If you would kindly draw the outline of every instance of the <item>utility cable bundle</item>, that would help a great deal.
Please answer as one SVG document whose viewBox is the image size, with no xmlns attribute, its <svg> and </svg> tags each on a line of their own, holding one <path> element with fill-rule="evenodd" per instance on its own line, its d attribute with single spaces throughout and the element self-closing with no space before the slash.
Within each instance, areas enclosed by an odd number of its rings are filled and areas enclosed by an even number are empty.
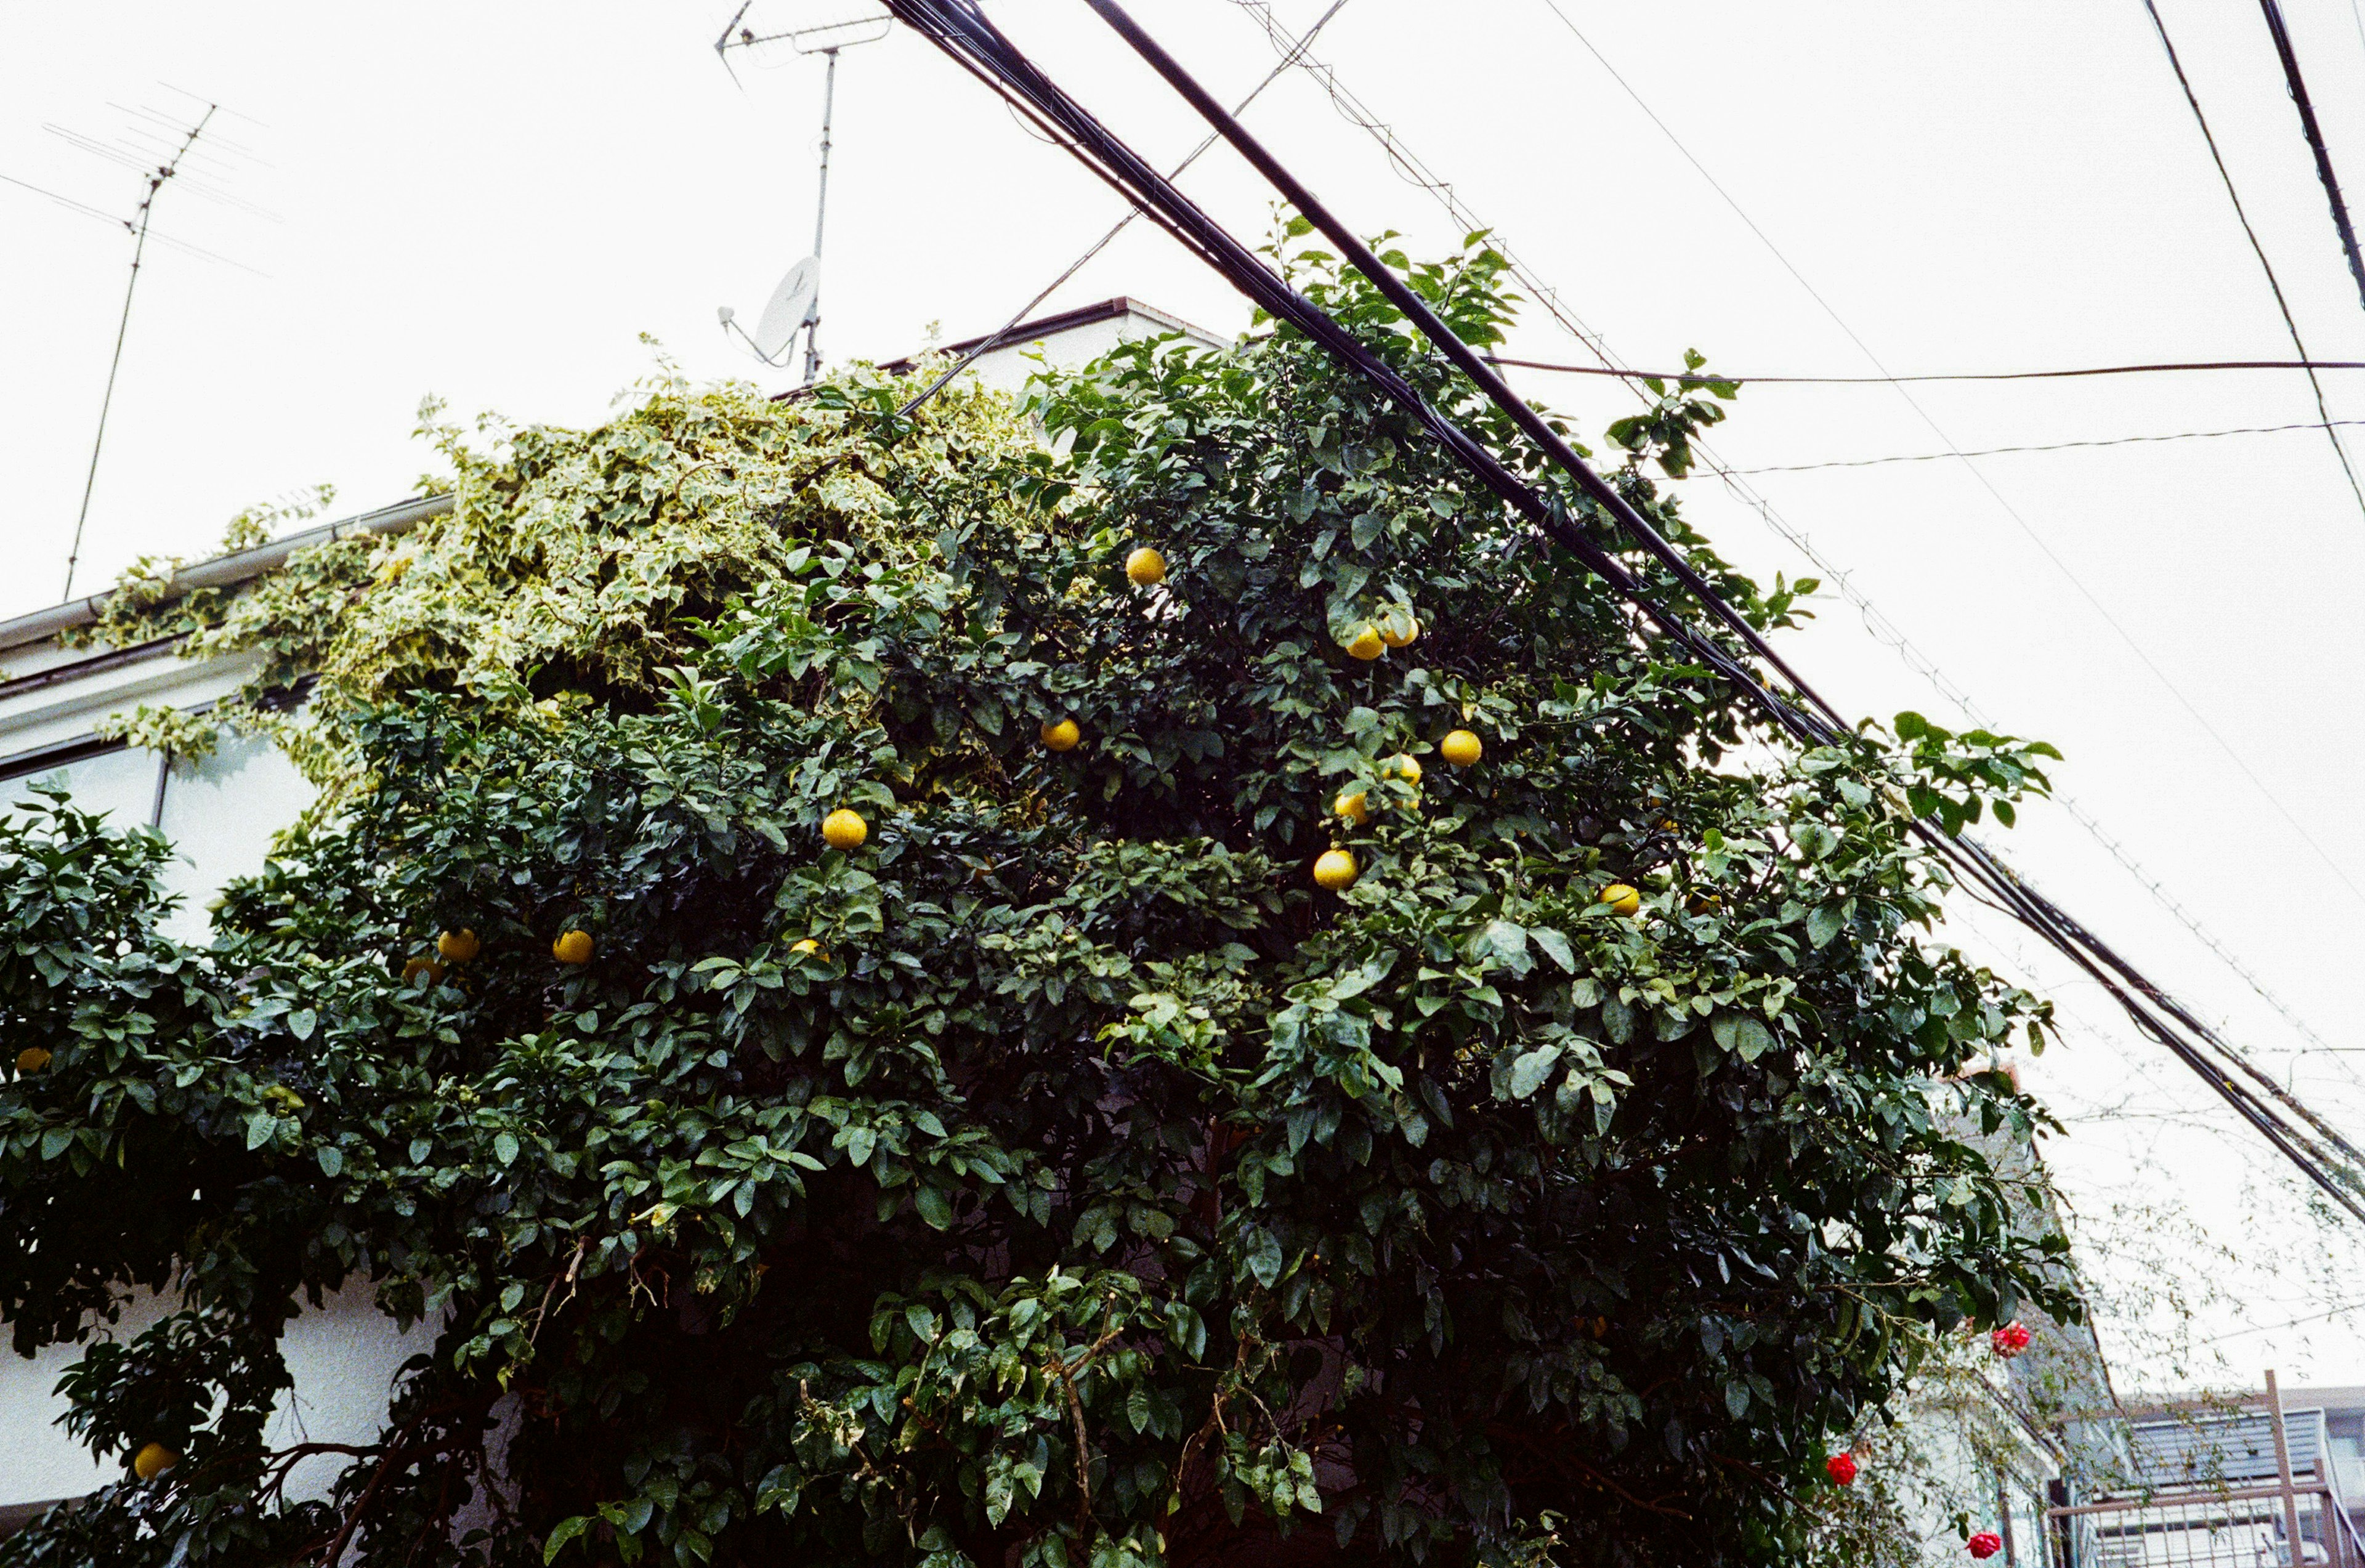
<svg viewBox="0 0 2365 1568">
<path fill-rule="evenodd" d="M 1655 599 L 1642 583 L 1554 502 L 1531 488 L 1486 446 L 1455 424 L 1339 323 L 1303 296 L 1053 82 L 988 19 L 975 0 L 883 0 L 894 15 L 963 66 L 1273 318 L 1296 329 L 1407 411 L 1490 490 L 1641 611 L 1668 639 L 1726 680 L 1784 730 L 1807 745 L 1845 745 L 1849 729 L 1833 707 L 1818 694 L 1641 514 L 1594 470 L 1336 216 L 1113 0 L 1085 1 L 1449 360 L 1537 445 L 1632 543 L 1661 563 L 1719 624 L 1786 682 L 1797 699 L 1773 689 L 1724 644 Z M 2365 1222 L 2365 1155 L 2248 1062 L 2169 996 L 1973 840 L 1950 835 L 1926 818 L 1914 821 L 1913 833 L 1966 880 L 2078 966 L 2116 1001 L 2139 1031 L 2178 1057 L 2335 1203 Z"/>
<path fill-rule="evenodd" d="M 1681 383 L 1685 373 L 1636 372 L 1620 364 L 1599 332 L 1579 319 L 1549 280 L 1524 260 L 1499 227 L 1473 210 L 1457 190 L 1308 49 L 1312 32 L 1294 39 L 1281 27 L 1268 0 L 1232 0 L 1265 33 L 1278 57 L 1295 61 L 1346 121 L 1369 135 L 1398 174 L 1440 207 L 1462 234 L 1482 233 L 1531 299 L 1600 362 L 1598 366 L 1540 366 L 1623 377 L 1637 397 L 1649 400 L 1635 382 L 1653 378 Z M 1973 699 L 1853 583 L 1853 574 L 1830 559 L 1747 481 L 1747 472 L 1727 465 L 1706 440 L 1694 439 L 1694 452 L 1733 496 L 1816 566 L 1837 593 L 1858 610 L 1868 632 L 1979 728 L 1997 729 Z M 2140 884 L 2150 898 L 2186 929 L 2300 1035 L 2317 1048 L 2332 1049 L 2327 1041 L 2133 857 L 2131 851 L 2075 799 L 2057 790 L 2051 799 Z M 1942 379 L 2000 380 L 2162 371 L 2278 368 L 2314 371 L 2328 368 L 2365 369 L 2365 363 L 2332 363 L 2295 361 L 2111 366 L 2100 369 L 1946 376 Z M 1873 378 L 1812 378 L 1889 382 L 1938 377 L 1893 377 L 1884 374 Z M 1952 450 L 1942 456 L 1961 459 L 1982 454 Z M 1496 365 L 1530 364 L 1489 355 Z M 1637 98 L 1637 102 L 1664 131 L 1668 128 Z M 1600 51 L 1578 35 L 1598 59 Z"/>
</svg>

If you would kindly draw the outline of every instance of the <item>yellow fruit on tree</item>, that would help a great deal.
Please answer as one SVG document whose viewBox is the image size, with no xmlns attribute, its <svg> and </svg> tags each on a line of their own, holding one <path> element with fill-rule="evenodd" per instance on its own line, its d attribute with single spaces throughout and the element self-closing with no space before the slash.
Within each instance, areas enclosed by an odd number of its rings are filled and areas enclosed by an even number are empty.
<svg viewBox="0 0 2365 1568">
<path fill-rule="evenodd" d="M 1465 767 L 1476 763 L 1483 755 L 1483 746 L 1479 737 L 1470 730 L 1457 729 L 1445 735 L 1439 745 L 1439 753 L 1448 763 L 1457 767 Z"/>
<path fill-rule="evenodd" d="M 1368 662 L 1379 658 L 1384 651 L 1386 645 L 1378 627 L 1366 622 L 1358 627 L 1351 637 L 1341 644 L 1350 655 L 1359 660 Z"/>
<path fill-rule="evenodd" d="M 552 951 L 558 962 L 572 965 L 581 965 L 588 962 L 592 955 L 594 944 L 590 934 L 580 929 L 569 929 L 559 935 L 554 942 Z"/>
<path fill-rule="evenodd" d="M 1360 790 L 1342 791 L 1334 801 L 1334 812 L 1359 828 L 1369 822 L 1370 813 L 1366 792 Z"/>
<path fill-rule="evenodd" d="M 1632 915 L 1640 909 L 1641 894 L 1634 887 L 1621 883 L 1613 883 L 1602 889 L 1598 901 L 1608 905 L 1621 915 Z"/>
<path fill-rule="evenodd" d="M 793 954 L 813 955 L 825 962 L 828 956 L 814 938 L 806 938 L 794 943 L 790 950 Z"/>
<path fill-rule="evenodd" d="M 1417 759 L 1408 755 L 1398 754 L 1383 764 L 1383 772 L 1387 776 L 1401 778 L 1408 784 L 1418 786 L 1422 778 L 1422 769 Z"/>
<path fill-rule="evenodd" d="M 444 931 L 437 938 L 437 949 L 442 958 L 452 963 L 465 963 L 474 958 L 480 950 L 480 941 L 473 930 L 463 929 L 458 931 Z"/>
<path fill-rule="evenodd" d="M 1398 607 L 1384 616 L 1379 628 L 1381 635 L 1387 647 L 1397 648 L 1408 645 L 1420 635 L 1420 622 L 1407 608 Z"/>
<path fill-rule="evenodd" d="M 1317 857 L 1313 869 L 1314 879 L 1319 886 L 1331 890 L 1341 890 L 1351 885 L 1359 876 L 1359 867 L 1353 855 L 1346 850 L 1334 848 Z"/>
<path fill-rule="evenodd" d="M 16 1058 L 18 1074 L 36 1073 L 45 1070 L 52 1058 L 52 1053 L 45 1047 L 35 1046 L 21 1049 Z"/>
<path fill-rule="evenodd" d="M 423 976 L 430 986 L 440 983 L 443 974 L 443 966 L 433 958 L 421 956 L 411 958 L 405 962 L 402 972 L 403 982 L 407 984 L 415 983 Z"/>
<path fill-rule="evenodd" d="M 1161 583 L 1167 576 L 1167 564 L 1161 554 L 1153 548 L 1143 546 L 1135 549 L 1126 557 L 1125 569 L 1128 579 L 1137 586 L 1150 587 Z"/>
<path fill-rule="evenodd" d="M 1057 722 L 1041 724 L 1039 734 L 1042 744 L 1051 751 L 1063 753 L 1073 749 L 1080 744 L 1081 731 L 1072 718 L 1062 718 Z"/>
<path fill-rule="evenodd" d="M 140 1481 L 148 1482 L 178 1465 L 180 1455 L 160 1442 L 149 1441 L 138 1450 L 132 1461 L 132 1470 Z"/>
<path fill-rule="evenodd" d="M 867 840 L 869 830 L 867 822 L 859 814 L 849 809 L 842 807 L 830 812 L 822 823 L 823 837 L 833 847 L 846 852 L 860 847 Z"/>
</svg>

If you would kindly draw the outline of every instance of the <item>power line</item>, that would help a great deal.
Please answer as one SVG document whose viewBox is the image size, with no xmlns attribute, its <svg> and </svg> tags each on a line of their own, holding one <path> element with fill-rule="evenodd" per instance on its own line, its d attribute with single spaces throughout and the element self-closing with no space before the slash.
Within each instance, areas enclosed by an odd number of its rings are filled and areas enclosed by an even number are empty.
<svg viewBox="0 0 2365 1568">
<path fill-rule="evenodd" d="M 1003 346 L 1032 312 L 1113 242 L 1139 214 L 1139 208 L 1129 205 L 1115 224 L 1055 277 L 1015 311 L 1000 330 L 979 342 L 899 410 L 899 417 L 909 417 L 987 353 Z M 1335 0 L 1239 104 L 1235 113 L 1244 112 L 1268 87 L 1303 57 L 1304 52 L 1349 1 Z M 1167 178 L 1176 179 L 1219 140 L 1212 131 L 1175 165 Z M 1004 106 L 1014 120 L 1019 118 L 1015 106 L 1004 98 Z M 1031 135 L 1038 134 L 1022 121 L 1021 126 Z"/>
<path fill-rule="evenodd" d="M 1929 453 L 1741 468 L 1732 472 L 1749 475 L 1807 472 L 1952 460 L 1956 456 L 1972 457 L 2106 448 L 2246 435 L 2317 431 L 2320 427 L 2315 420 L 2296 423 L 2001 446 L 1956 452 Z M 2365 424 L 2365 420 L 2341 420 L 2333 422 L 2343 429 Z"/>
<path fill-rule="evenodd" d="M 2365 891 L 2330 855 L 2255 770 L 2058 554 L 1900 383 L 1897 393 L 1943 443 L 2128 649 L 2343 886 L 2361 904 L 2365 904 Z M 1888 381 L 1899 381 L 1869 346 L 1811 284 L 1569 17 L 1559 0 L 1541 1 L 1599 64 L 1833 322 Z M 2365 510 L 2365 489 L 2359 493 L 2360 510 Z"/>
<path fill-rule="evenodd" d="M 1294 48 L 1265 0 L 1233 0 L 1256 19 L 1277 54 L 1293 54 L 1342 118 L 1372 136 L 1400 176 L 1435 200 L 1463 233 L 1486 235 L 1487 244 L 1507 262 L 1512 274 L 1570 336 L 1602 362 L 1601 374 L 1626 376 L 1652 374 L 1625 371 L 1601 334 L 1584 321 L 1546 277 L 1526 263 L 1505 233 L 1464 205 L 1452 186 L 1341 80 L 1335 70 L 1301 47 Z M 1801 554 L 1857 611 L 1868 635 L 1889 649 L 1976 727 L 2000 732 L 2001 726 L 1853 582 L 1853 573 L 1828 557 L 1704 441 L 1695 441 L 1695 449 L 1732 495 Z M 2148 895 L 2297 1033 L 2322 1049 L 2335 1048 L 2191 911 L 2073 796 L 2057 791 L 2052 801 L 2144 889 Z"/>
<path fill-rule="evenodd" d="M 1638 370 L 1611 365 L 1598 366 L 1490 355 L 1491 364 L 1546 372 L 1614 377 L 1629 381 L 1656 380 L 1697 386 L 1717 383 L 1742 385 L 1806 385 L 1891 386 L 1917 383 L 2003 382 L 2167 373 L 2280 370 L 2365 370 L 2365 361 L 2259 360 L 2146 363 L 2089 367 L 1999 372 L 1971 372 L 1866 375 L 1760 375 L 1702 370 Z"/>
<path fill-rule="evenodd" d="M 2365 303 L 2365 256 L 2360 256 L 2359 243 L 2292 44 L 2277 0 L 2259 0 L 2285 78 L 2288 90 L 2300 118 L 2349 269 L 2359 291 L 2360 303 Z"/>
<path fill-rule="evenodd" d="M 2294 347 L 2303 362 L 2311 359 L 2279 278 L 2250 220 L 2208 121 L 2154 0 L 2142 1 L 2203 140 L 2229 201 L 2264 274 Z M 2320 380 L 2312 365 L 2306 373 L 2325 431 L 2361 510 L 2365 512 L 2365 495 L 2344 446 L 2333 426 Z"/>
<path fill-rule="evenodd" d="M 1533 444 L 1631 543 L 1653 559 L 1754 659 L 1783 676 L 1795 697 L 1774 690 L 1741 656 L 1659 602 L 1655 591 L 1553 501 L 1547 501 L 1496 454 L 1437 409 L 1393 367 L 1299 292 L 1064 92 L 997 29 L 973 0 L 885 0 L 896 16 L 1064 142 L 1078 159 L 1263 309 L 1336 358 L 1424 429 L 1514 514 L 1568 552 L 1676 646 L 1724 679 L 1770 722 L 1807 745 L 1844 745 L 1847 732 L 1836 712 L 1637 510 L 1438 318 L 1427 301 L 1385 265 L 1112 0 L 1087 0 L 1306 219 Z M 2223 1044 L 2202 1029 L 2187 1037 L 2191 1017 L 1974 841 L 1951 836 L 1922 818 L 1909 824 L 1926 849 L 2064 954 L 2107 992 L 2145 1036 L 2180 1058 L 2334 1203 L 2365 1222 L 2365 1179 L 2241 1083 L 2209 1054 Z"/>
</svg>

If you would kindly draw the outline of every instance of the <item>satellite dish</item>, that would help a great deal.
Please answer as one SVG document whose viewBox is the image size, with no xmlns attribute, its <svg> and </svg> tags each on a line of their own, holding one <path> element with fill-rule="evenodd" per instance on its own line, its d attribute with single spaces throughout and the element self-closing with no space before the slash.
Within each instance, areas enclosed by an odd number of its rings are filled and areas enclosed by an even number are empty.
<svg viewBox="0 0 2365 1568">
<path fill-rule="evenodd" d="M 752 342 L 758 354 L 768 363 L 779 363 L 779 356 L 787 350 L 796 332 L 813 320 L 818 293 L 820 263 L 817 257 L 806 257 L 794 264 L 776 287 L 761 317 Z"/>
</svg>

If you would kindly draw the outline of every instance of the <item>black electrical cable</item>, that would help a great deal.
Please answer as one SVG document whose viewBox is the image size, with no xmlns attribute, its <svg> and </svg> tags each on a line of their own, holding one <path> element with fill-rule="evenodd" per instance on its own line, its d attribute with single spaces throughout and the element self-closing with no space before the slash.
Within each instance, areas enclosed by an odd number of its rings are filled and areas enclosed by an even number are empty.
<svg viewBox="0 0 2365 1568">
<path fill-rule="evenodd" d="M 1130 202 L 1118 220 L 1061 272 L 1009 317 L 1003 327 L 979 342 L 899 409 L 899 418 L 907 418 L 935 397 L 982 356 L 1009 343 L 1032 312 L 1113 242 L 1141 211 Z M 1264 77 L 1240 101 L 1234 113 L 1243 112 L 1295 63 L 1349 1 L 1335 0 L 1295 42 Z M 1219 139 L 1212 131 L 1173 167 L 1167 178 L 1178 178 Z"/>
<path fill-rule="evenodd" d="M 1769 689 L 1730 652 L 1663 607 L 1622 564 L 1507 468 L 1492 452 L 1440 413 L 1395 370 L 1334 319 L 1306 300 L 1048 78 L 992 24 L 970 0 L 887 0 L 894 14 L 1036 119 L 1098 174 L 1277 319 L 1294 326 L 1350 365 L 1407 411 L 1505 502 L 1641 609 L 1672 641 L 1721 675 L 1748 687 L 1785 730 L 1820 745 L 1837 738 L 1836 718 L 1811 718 Z M 1712 593 L 1687 563 L 1659 540 L 1690 586 L 1760 646 L 1755 632 Z M 1596 476 L 1590 486 L 1629 514 L 1651 540 L 1656 533 Z M 1777 656 L 1769 661 L 1796 682 Z M 1216 115 L 1237 125 L 1217 105 Z"/>
<path fill-rule="evenodd" d="M 1631 572 L 1508 470 L 1495 454 L 1429 405 L 1395 371 L 1173 187 L 1044 74 L 987 19 L 973 0 L 885 0 L 892 12 L 1054 134 L 1091 168 L 1273 317 L 1301 330 L 1412 415 L 1508 506 L 1563 545 L 1679 644 L 1732 684 L 1788 733 L 1812 745 L 1844 744 L 1847 737 L 1833 709 L 1767 651 L 1766 655 L 1816 711 L 1807 711 L 1774 690 L 1723 646 L 1656 602 Z M 1983 847 L 1916 818 L 1911 829 L 1933 852 L 2080 968 L 2117 1002 L 2138 1029 L 2190 1066 L 2273 1147 L 2333 1200 L 2362 1221 L 2365 1210 L 2323 1166 L 2329 1163 L 2304 1133 L 2290 1126 L 2177 1032 L 2079 940 L 2078 928 L 2030 892 Z M 1408 313 L 1440 351 L 1477 359 L 1414 295 Z M 1254 140 L 1199 89 L 1186 94 L 1236 148 Z M 1676 575 L 1721 621 L 1741 620 L 1684 561 Z M 1620 511 L 1632 510 L 1588 468 L 1545 428 L 1588 496 L 1599 485 Z M 1326 238 L 1369 259 L 1374 286 L 1400 285 L 1351 233 L 1326 230 Z M 1299 209 L 1318 227 L 1337 220 L 1276 163 L 1278 180 L 1306 196 Z M 1115 25 L 1124 13 L 1107 0 L 1087 0 Z M 1764 641 L 1742 620 L 1743 639 L 1755 654 Z M 1635 513 L 1644 545 L 1658 535 Z M 1496 378 L 1502 397 L 1533 417 Z M 1171 80 L 1189 76 L 1167 57 Z M 1155 66 L 1164 51 L 1143 51 Z"/>
<path fill-rule="evenodd" d="M 1405 403 L 1497 493 L 1559 538 L 1561 519 L 1484 451 L 1413 393 L 1392 370 L 1280 279 L 1179 193 L 1155 177 L 1133 152 L 1033 67 L 967 0 L 903 0 L 897 12 L 1006 96 L 1017 93 L 1046 127 L 1056 125 L 1080 157 L 1114 185 L 1140 185 L 1138 200 L 1156 203 L 1149 215 L 1220 270 L 1246 293 L 1330 349 L 1394 399 Z M 2075 937 L 1979 846 L 1948 838 L 1930 824 L 1917 821 L 1913 828 L 1934 851 L 2084 969 L 2119 1002 L 2140 1030 L 2190 1065 L 2273 1146 L 2330 1196 L 2361 1218 L 2365 1216 L 2298 1137 L 2156 1016 L 2075 942 Z M 1817 716 L 1801 712 L 1766 689 L 1711 641 L 1700 636 L 1650 601 L 1613 561 L 1601 575 L 1685 645 L 1701 654 L 1786 728 L 1803 739 L 1826 743 L 1842 738 Z"/>
<path fill-rule="evenodd" d="M 2278 0 L 2260 0 L 2262 11 L 2315 164 L 2349 268 L 2359 291 L 2360 303 L 2365 303 L 2365 256 L 2360 256 L 2359 243 Z"/>
<path fill-rule="evenodd" d="M 1344 119 L 1373 138 L 1392 169 L 1439 204 L 1458 225 L 1457 232 L 1485 235 L 1488 245 L 1505 258 L 1510 271 L 1541 306 L 1600 363 L 1571 369 L 1625 375 L 1597 332 L 1577 319 L 1549 283 L 1521 259 L 1498 227 L 1470 209 L 1449 183 L 1345 84 L 1335 69 L 1317 59 L 1278 24 L 1269 0 L 1233 0 L 1234 4 L 1255 19 L 1277 55 L 1294 57 Z M 1879 610 L 1846 582 L 1844 574 L 1821 557 L 1810 542 L 1781 520 L 1771 504 L 1743 483 L 1742 472 L 1728 467 L 1703 446 L 1698 449 L 1709 468 L 1773 528 L 1838 580 L 1842 593 L 1863 612 L 1875 636 L 1890 644 L 1945 696 L 1977 717 L 1973 705 Z M 2060 798 L 2071 815 L 2171 913 L 2283 1018 L 2321 1049 L 2337 1051 L 2169 895 L 2093 819 L 2065 798 Z M 2360 40 L 2365 42 L 2365 5 L 2348 0 Z M 1587 39 L 1576 34 L 1615 78 L 1618 73 Z M 2274 368 L 2319 368 L 2307 363 L 2269 362 Z M 1675 140 L 1672 131 L 1637 97 L 1637 104 Z M 2064 372 L 2060 375 L 2111 374 L 2152 367 L 2124 367 L 2114 372 Z M 1983 454 L 1949 452 L 1939 455 L 1950 459 Z M 2321 427 L 2310 422 L 2290 428 L 2309 431 Z M 1567 15 L 1553 5 L 1554 13 L 1566 24 Z M 2232 368 L 2221 364 L 2189 368 Z"/>
<path fill-rule="evenodd" d="M 2155 0 L 2143 0 L 2145 8 L 2203 140 L 2231 205 L 2266 278 L 2288 333 L 2302 361 L 2312 360 L 2274 268 L 2249 218 L 2236 186 Z M 2338 434 L 2334 429 L 2321 382 L 2312 365 L 2306 373 L 2326 431 L 2361 510 L 2365 510 L 2365 493 Z"/>
</svg>

